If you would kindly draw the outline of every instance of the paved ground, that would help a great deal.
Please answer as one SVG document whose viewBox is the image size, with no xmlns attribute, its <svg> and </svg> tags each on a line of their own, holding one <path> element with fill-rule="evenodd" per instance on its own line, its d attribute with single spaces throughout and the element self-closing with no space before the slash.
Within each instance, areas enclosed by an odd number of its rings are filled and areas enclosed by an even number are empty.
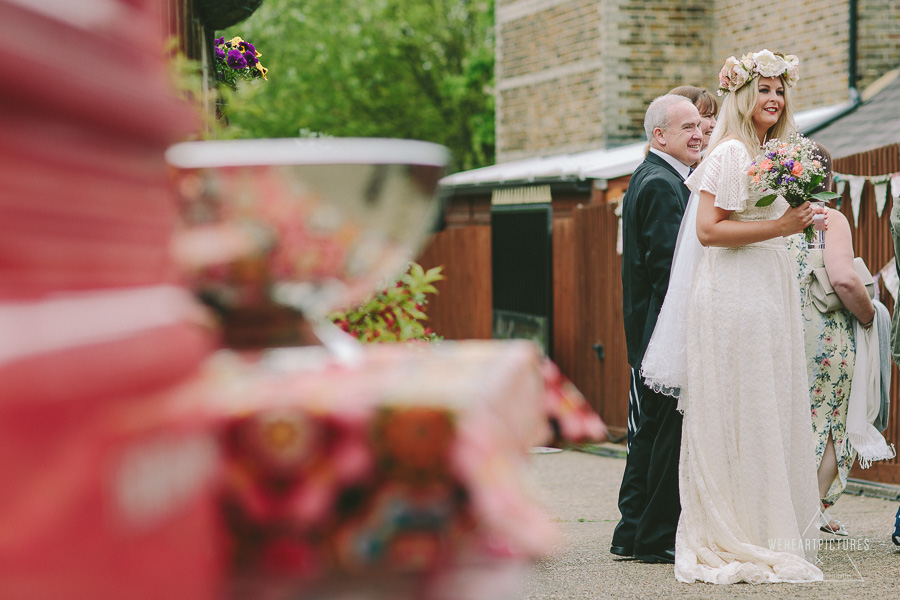
<svg viewBox="0 0 900 600">
<path fill-rule="evenodd" d="M 576 600 L 650 598 L 790 598 L 794 600 L 852 598 L 856 600 L 885 600 L 900 597 L 900 550 L 889 541 L 898 501 L 864 495 L 844 495 L 832 510 L 833 515 L 842 521 L 850 534 L 848 538 L 823 537 L 829 544 L 820 553 L 820 565 L 827 581 L 813 584 L 735 585 L 684 584 L 675 581 L 672 565 L 650 565 L 616 558 L 608 552 L 609 542 L 619 515 L 616 503 L 618 488 L 625 462 L 622 458 L 570 451 L 533 456 L 534 478 L 538 493 L 562 529 L 564 541 L 552 557 L 539 563 L 530 573 L 525 588 L 524 600 Z"/>
</svg>

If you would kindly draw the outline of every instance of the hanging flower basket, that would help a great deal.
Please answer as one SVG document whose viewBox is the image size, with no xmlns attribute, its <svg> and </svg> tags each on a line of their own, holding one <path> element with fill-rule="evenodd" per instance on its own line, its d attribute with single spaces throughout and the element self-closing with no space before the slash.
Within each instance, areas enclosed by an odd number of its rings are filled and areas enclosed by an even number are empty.
<svg viewBox="0 0 900 600">
<path fill-rule="evenodd" d="M 195 8 L 201 20 L 206 27 L 212 30 L 222 30 L 237 24 L 245 20 L 255 12 L 264 0 L 194 0 Z"/>
</svg>

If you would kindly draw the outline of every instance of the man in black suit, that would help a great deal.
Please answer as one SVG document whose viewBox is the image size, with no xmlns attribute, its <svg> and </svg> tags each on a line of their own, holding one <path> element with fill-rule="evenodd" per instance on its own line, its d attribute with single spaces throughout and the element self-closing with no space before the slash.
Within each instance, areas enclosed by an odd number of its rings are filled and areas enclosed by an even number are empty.
<svg viewBox="0 0 900 600">
<path fill-rule="evenodd" d="M 700 157 L 702 138 L 700 113 L 686 97 L 666 94 L 654 100 L 647 109 L 644 126 L 650 145 L 647 156 L 634 172 L 623 200 L 623 260 L 622 264 L 623 308 L 628 360 L 634 372 L 633 382 L 640 398 L 640 419 L 629 450 L 619 496 L 619 507 L 622 517 L 615 530 L 610 550 L 614 554 L 649 562 L 674 562 L 675 532 L 680 511 L 678 472 L 682 417 L 676 410 L 676 399 L 649 390 L 639 375 L 641 363 L 665 297 L 679 227 L 689 196 L 684 180 Z"/>
</svg>

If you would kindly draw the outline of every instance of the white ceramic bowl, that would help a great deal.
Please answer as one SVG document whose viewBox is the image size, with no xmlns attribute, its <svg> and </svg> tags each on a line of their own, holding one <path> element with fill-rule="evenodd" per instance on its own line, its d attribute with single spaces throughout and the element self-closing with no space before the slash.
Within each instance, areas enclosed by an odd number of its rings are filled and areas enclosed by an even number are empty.
<svg viewBox="0 0 900 600">
<path fill-rule="evenodd" d="M 359 302 L 392 277 L 398 276 L 418 252 L 437 222 L 441 205 L 436 189 L 450 155 L 445 147 L 421 141 L 365 138 L 286 138 L 187 142 L 172 146 L 166 153 L 167 162 L 174 167 L 183 225 L 177 237 L 176 254 L 191 273 L 201 296 L 225 311 L 273 303 L 301 311 L 316 320 L 331 310 Z"/>
</svg>

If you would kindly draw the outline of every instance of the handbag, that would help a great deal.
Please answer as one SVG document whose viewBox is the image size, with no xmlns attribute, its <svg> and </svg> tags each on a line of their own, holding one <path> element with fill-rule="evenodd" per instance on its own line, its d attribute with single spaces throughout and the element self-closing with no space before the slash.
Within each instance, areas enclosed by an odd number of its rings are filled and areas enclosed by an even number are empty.
<svg viewBox="0 0 900 600">
<path fill-rule="evenodd" d="M 810 275 L 809 292 L 812 303 L 820 312 L 825 313 L 844 308 L 842 301 L 834 290 L 824 266 L 813 270 Z M 875 299 L 875 285 L 874 280 L 865 263 L 861 257 L 855 257 L 853 262 L 854 269 L 866 288 L 870 299 Z"/>
</svg>

